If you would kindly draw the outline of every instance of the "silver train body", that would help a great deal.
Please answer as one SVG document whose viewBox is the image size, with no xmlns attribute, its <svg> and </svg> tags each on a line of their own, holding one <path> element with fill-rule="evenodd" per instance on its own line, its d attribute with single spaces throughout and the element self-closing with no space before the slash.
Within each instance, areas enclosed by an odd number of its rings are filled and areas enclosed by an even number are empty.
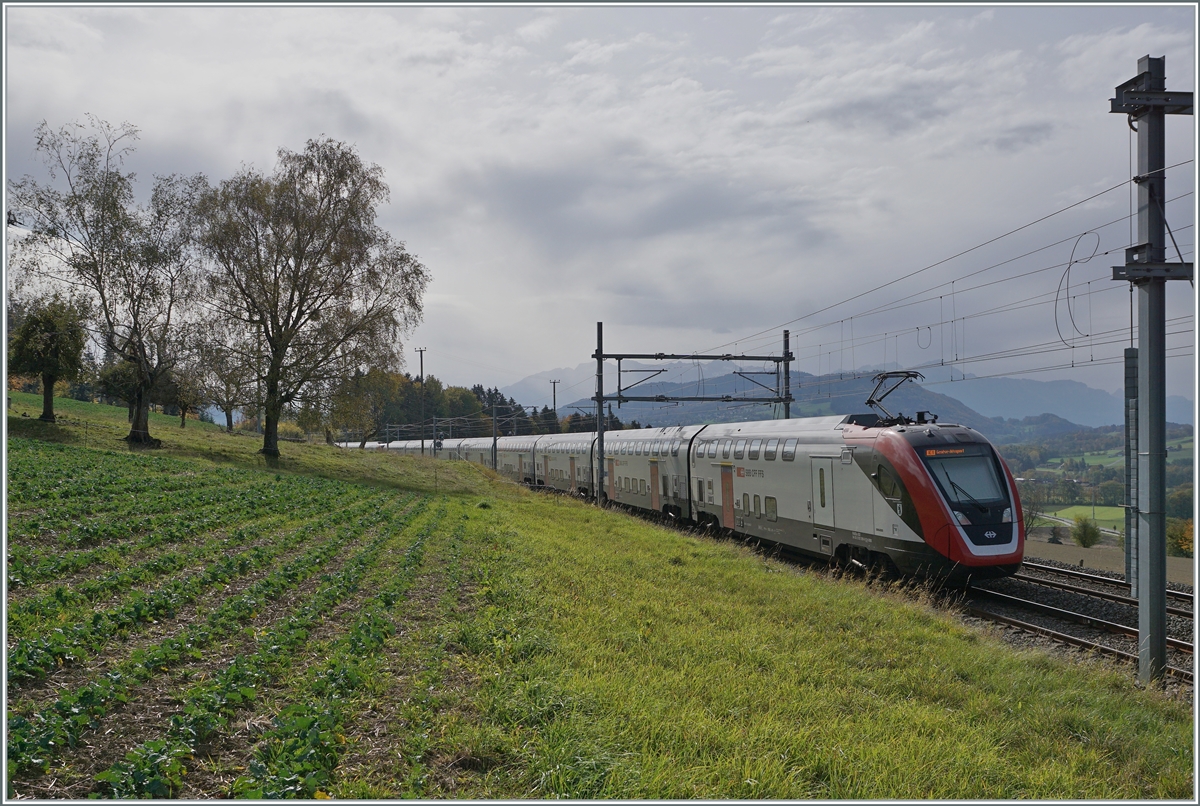
<svg viewBox="0 0 1200 806">
<path fill-rule="evenodd" d="M 963 426 L 921 422 L 879 426 L 874 415 L 850 415 L 605 432 L 604 443 L 606 477 L 600 498 L 607 503 L 780 544 L 808 555 L 894 568 L 906 574 L 978 578 L 1014 574 L 1022 560 L 1025 534 L 1015 482 L 1003 460 L 982 434 Z M 476 462 L 515 482 L 586 496 L 594 495 L 596 437 L 594 433 L 507 437 L 491 438 L 443 439 L 437 448 L 427 439 L 424 452 L 441 460 Z M 420 440 L 369 445 L 406 454 L 421 454 Z"/>
</svg>

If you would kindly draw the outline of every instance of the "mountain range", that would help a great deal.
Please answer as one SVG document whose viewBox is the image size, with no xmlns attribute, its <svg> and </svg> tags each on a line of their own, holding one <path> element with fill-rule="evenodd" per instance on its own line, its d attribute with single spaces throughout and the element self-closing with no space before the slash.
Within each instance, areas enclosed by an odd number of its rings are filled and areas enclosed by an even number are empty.
<svg viewBox="0 0 1200 806">
<path fill-rule="evenodd" d="M 906 382 L 882 402 L 889 412 L 913 416 L 918 411 L 931 411 L 943 422 L 956 422 L 975 428 L 995 442 L 1003 444 L 1038 439 L 1092 427 L 1123 423 L 1123 399 L 1118 395 L 1093 388 L 1076 381 L 1039 381 L 1021 378 L 970 378 L 960 381 Z M 756 385 L 752 378 L 774 389 L 774 376 L 735 375 L 738 370 L 758 369 L 724 362 L 703 367 L 716 375 L 697 382 L 697 367 L 685 362 L 652 365 L 628 361 L 622 363 L 622 389 L 646 378 L 627 394 L 642 396 L 731 396 L 734 402 L 626 403 L 612 411 L 625 423 L 636 419 L 642 426 L 766 419 L 779 415 L 771 404 L 736 401 L 747 398 L 769 396 L 773 393 Z M 863 368 L 855 375 L 792 373 L 792 417 L 865 412 L 865 401 L 874 387 L 875 368 Z M 550 379 L 558 380 L 558 409 L 561 417 L 576 411 L 588 415 L 594 413 L 595 364 L 590 362 L 571 369 L 563 368 L 535 374 L 501 390 L 505 395 L 525 403 L 550 404 Z M 1177 395 L 1167 399 L 1167 421 L 1193 424 L 1193 402 Z M 616 367 L 605 366 L 605 391 L 610 395 L 616 392 Z M 664 379 L 686 377 L 692 379 L 679 382 Z M 667 370 L 653 376 L 649 370 Z"/>
</svg>

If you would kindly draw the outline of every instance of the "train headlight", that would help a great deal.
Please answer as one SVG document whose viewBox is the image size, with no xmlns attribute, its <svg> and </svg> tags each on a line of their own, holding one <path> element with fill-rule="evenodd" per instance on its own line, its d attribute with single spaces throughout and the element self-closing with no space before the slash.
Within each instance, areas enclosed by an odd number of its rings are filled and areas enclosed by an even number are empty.
<svg viewBox="0 0 1200 806">
<path fill-rule="evenodd" d="M 971 525 L 971 522 L 966 514 L 966 513 L 956 510 L 954 513 L 958 521 L 962 525 Z"/>
<path fill-rule="evenodd" d="M 1002 523 L 1012 523 L 1012 508 L 1005 508 L 1002 514 Z"/>
</svg>

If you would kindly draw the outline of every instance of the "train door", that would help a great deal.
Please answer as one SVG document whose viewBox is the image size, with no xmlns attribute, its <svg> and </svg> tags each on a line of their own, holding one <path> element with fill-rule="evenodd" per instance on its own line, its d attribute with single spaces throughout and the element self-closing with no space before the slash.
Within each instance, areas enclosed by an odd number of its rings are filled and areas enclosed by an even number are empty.
<svg viewBox="0 0 1200 806">
<path fill-rule="evenodd" d="M 724 463 L 721 467 L 721 493 L 722 515 L 722 526 L 732 529 L 734 525 L 734 503 L 733 480 L 733 467 Z"/>
<path fill-rule="evenodd" d="M 576 475 L 576 466 L 575 457 L 571 456 L 569 460 L 570 486 L 577 489 L 580 485 L 580 481 Z"/>
<path fill-rule="evenodd" d="M 815 525 L 831 528 L 835 527 L 834 512 L 833 459 L 819 459 L 815 458 L 811 460 L 812 474 L 812 495 L 813 521 Z"/>
<path fill-rule="evenodd" d="M 608 458 L 607 463 L 608 491 L 608 498 L 611 500 L 615 499 L 616 493 L 615 489 L 614 460 Z"/>
<path fill-rule="evenodd" d="M 551 458 L 549 454 L 544 454 L 544 473 L 543 477 L 546 483 L 552 485 L 551 478 L 551 466 L 550 468 Z"/>
<path fill-rule="evenodd" d="M 658 511 L 661 505 L 659 493 L 659 466 L 657 460 L 651 460 L 650 466 L 651 509 Z"/>
<path fill-rule="evenodd" d="M 517 480 L 520 481 L 524 479 L 524 467 L 523 454 L 518 454 L 518 471 Z"/>
</svg>

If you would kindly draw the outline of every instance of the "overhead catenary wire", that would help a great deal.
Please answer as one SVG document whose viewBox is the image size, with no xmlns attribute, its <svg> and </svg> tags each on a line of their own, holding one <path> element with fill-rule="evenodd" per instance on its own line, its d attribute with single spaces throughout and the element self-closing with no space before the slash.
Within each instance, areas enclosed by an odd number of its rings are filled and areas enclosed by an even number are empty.
<svg viewBox="0 0 1200 806">
<path fill-rule="evenodd" d="M 721 344 L 708 350 L 714 352 L 735 343 L 748 340 L 777 330 L 823 312 L 863 297 L 923 273 L 1022 231 L 1130 184 L 1134 180 L 1126 179 L 1112 186 L 983 242 L 869 289 L 803 315 L 739 339 Z M 1188 159 L 1162 169 L 1164 171 L 1192 163 L 1194 160 Z"/>
</svg>

